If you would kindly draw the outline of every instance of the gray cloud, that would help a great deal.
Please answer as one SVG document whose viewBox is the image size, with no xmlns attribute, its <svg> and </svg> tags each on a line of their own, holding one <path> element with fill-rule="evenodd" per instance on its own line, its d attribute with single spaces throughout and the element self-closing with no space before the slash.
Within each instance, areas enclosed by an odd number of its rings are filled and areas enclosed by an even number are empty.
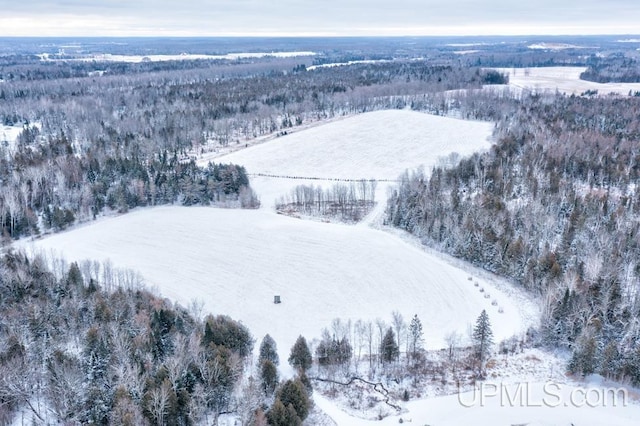
<svg viewBox="0 0 640 426">
<path fill-rule="evenodd" d="M 33 22 L 36 29 L 37 23 L 62 16 L 81 26 L 83 19 L 104 18 L 104 27 L 93 28 L 96 34 L 108 29 L 109 24 L 120 31 L 130 30 L 191 32 L 195 34 L 280 32 L 338 32 L 342 34 L 380 31 L 413 32 L 441 27 L 479 27 L 528 25 L 533 28 L 548 26 L 573 26 L 589 28 L 608 27 L 637 27 L 640 33 L 640 10 L 636 0 L 532 0 L 524 2 L 509 0 L 488 0 L 481 2 L 474 0 L 326 0 L 322 1 L 300 0 L 96 0 L 60 0 L 56 1 L 24 0 L 4 5 L 0 21 L 19 18 L 24 22 Z M 0 35 L 4 31 L 0 25 Z"/>
</svg>

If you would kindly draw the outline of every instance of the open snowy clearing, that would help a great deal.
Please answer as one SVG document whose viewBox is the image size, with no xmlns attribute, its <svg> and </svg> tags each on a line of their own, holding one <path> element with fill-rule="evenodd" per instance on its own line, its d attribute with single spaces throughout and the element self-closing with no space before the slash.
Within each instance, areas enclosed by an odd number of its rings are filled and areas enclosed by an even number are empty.
<svg viewBox="0 0 640 426">
<path fill-rule="evenodd" d="M 17 139 L 19 135 L 24 129 L 23 125 L 17 126 L 12 126 L 0 125 L 0 142 L 6 142 L 13 143 Z"/>
<path fill-rule="evenodd" d="M 493 127 L 491 123 L 460 120 L 421 113 L 408 110 L 386 110 L 357 115 L 275 139 L 271 141 L 213 159 L 217 162 L 242 164 L 249 173 L 337 179 L 374 179 L 395 180 L 407 169 L 424 167 L 427 172 L 441 159 L 454 151 L 462 156 L 490 148 L 489 140 Z M 265 208 L 271 208 L 277 198 L 288 193 L 294 186 L 306 184 L 329 186 L 335 183 L 330 181 L 252 177 L 251 184 L 258 194 Z M 388 183 L 378 183 L 377 200 L 384 204 Z M 200 165 L 205 165 L 211 158 L 200 160 Z"/>
<path fill-rule="evenodd" d="M 161 295 L 186 306 L 194 300 L 202 300 L 204 313 L 226 314 L 245 323 L 258 341 L 268 332 L 277 341 L 281 360 L 285 360 L 299 333 L 313 341 L 334 318 L 390 321 L 392 311 L 398 311 L 407 319 L 417 313 L 424 325 L 426 345 L 431 349 L 444 346 L 443 338 L 449 332 L 458 330 L 464 337 L 483 308 L 489 313 L 496 341 L 523 332 L 537 321 L 540 308 L 525 296 L 513 297 L 517 290 L 502 291 L 488 274 L 473 274 L 440 256 L 430 254 L 401 233 L 375 229 L 367 225 L 353 226 L 301 220 L 276 214 L 272 207 L 275 199 L 301 183 L 332 185 L 331 181 L 303 180 L 255 177 L 250 181 L 264 203 L 259 210 L 229 210 L 204 207 L 162 207 L 137 210 L 122 216 L 107 218 L 29 243 L 18 243 L 36 251 L 54 252 L 70 260 L 109 260 L 114 266 L 139 271 L 148 285 L 157 289 Z M 374 112 L 347 118 L 285 136 L 214 159 L 218 162 L 232 162 L 244 165 L 250 173 L 347 179 L 370 178 L 393 180 L 407 168 L 423 167 L 427 170 L 451 152 L 466 155 L 489 147 L 492 124 L 457 120 L 403 110 Z M 318 396 L 318 404 L 329 412 L 338 424 L 359 424 Z M 378 184 L 379 208 L 371 216 L 381 216 L 389 181 Z M 423 408 L 417 401 L 410 412 L 420 413 Z M 281 296 L 283 302 L 277 305 L 272 302 L 275 295 Z M 424 400 L 426 412 L 435 403 Z"/>
<path fill-rule="evenodd" d="M 14 149 L 18 137 L 24 129 L 23 125 L 17 126 L 12 126 L 0 125 L 0 146 L 6 149 L 10 152 Z"/>
<path fill-rule="evenodd" d="M 456 330 L 464 335 L 484 308 L 489 313 L 497 340 L 524 331 L 529 324 L 522 316 L 527 307 L 520 306 L 481 278 L 476 288 L 468 274 L 386 232 L 370 228 L 301 220 L 282 216 L 266 210 L 234 210 L 203 207 L 161 207 L 139 210 L 51 236 L 33 243 L 36 250 L 56 251 L 69 260 L 110 260 L 114 266 L 138 270 L 149 285 L 157 288 L 161 294 L 186 306 L 194 299 L 203 301 L 204 312 L 229 315 L 247 325 L 255 337 L 260 339 L 267 333 L 271 334 L 279 345 L 281 359 L 285 359 L 299 333 L 310 339 L 319 336 L 322 328 L 329 327 L 333 318 L 373 320 L 379 318 L 389 321 L 392 310 L 398 310 L 408 319 L 417 313 L 424 324 L 427 347 L 442 347 L 445 333 Z M 282 304 L 273 304 L 273 295 L 281 295 Z M 505 313 L 497 313 L 500 306 Z M 497 306 L 490 304 L 495 298 Z"/>
<path fill-rule="evenodd" d="M 69 259 L 110 259 L 115 266 L 134 269 L 163 295 L 186 305 L 194 299 L 203 300 L 205 312 L 229 315 L 243 321 L 258 339 L 268 332 L 277 340 L 284 358 L 299 333 L 313 339 L 334 319 L 389 319 L 391 312 L 398 309 L 407 318 L 417 313 L 425 324 L 428 346 L 440 346 L 447 331 L 458 330 L 464 334 L 483 308 L 492 314 L 497 336 L 506 337 L 524 330 L 536 315 L 536 308 L 524 309 L 483 281 L 477 288 L 468 279 L 469 274 L 391 234 L 364 226 L 351 226 L 299 220 L 275 214 L 269 206 L 256 211 L 169 207 L 139 210 L 120 217 L 106 219 L 34 242 L 36 249 L 55 250 Z M 464 154 L 487 148 L 491 124 L 448 119 L 409 111 L 382 111 L 353 117 L 277 139 L 218 159 L 245 165 L 250 172 L 347 178 L 396 178 L 406 167 L 431 166 L 443 155 L 454 150 Z M 265 205 L 301 182 L 294 179 L 255 178 L 251 181 Z M 282 305 L 272 304 L 274 295 L 281 295 Z M 506 313 L 497 314 L 500 305 Z"/>
<path fill-rule="evenodd" d="M 363 178 L 396 179 L 405 169 L 423 166 L 429 168 L 435 164 L 439 158 L 453 152 L 465 155 L 488 148 L 493 124 L 485 122 L 467 121 L 406 110 L 385 110 L 361 114 L 279 138 L 268 143 L 255 146 L 218 158 L 217 162 L 233 162 L 244 165 L 250 173 L 268 173 L 288 175 L 322 176 L 336 178 Z"/>
<path fill-rule="evenodd" d="M 336 63 L 329 63 L 317 65 L 313 65 L 306 68 L 307 71 L 312 71 L 316 69 L 325 68 L 329 68 L 341 66 L 348 66 L 358 64 L 368 64 L 383 63 L 392 62 L 392 60 L 386 60 L 356 60 L 344 62 Z"/>
<path fill-rule="evenodd" d="M 505 73 L 509 75 L 509 87 L 519 90 L 532 90 L 536 92 L 543 92 L 548 91 L 555 92 L 556 90 L 562 93 L 578 95 L 589 90 L 597 90 L 599 95 L 604 95 L 612 93 L 626 95 L 630 92 L 640 91 L 640 83 L 599 83 L 581 80 L 579 75 L 587 69 L 584 67 L 533 67 L 531 68 L 497 68 L 498 71 Z M 489 86 L 490 91 L 493 86 Z"/>
</svg>

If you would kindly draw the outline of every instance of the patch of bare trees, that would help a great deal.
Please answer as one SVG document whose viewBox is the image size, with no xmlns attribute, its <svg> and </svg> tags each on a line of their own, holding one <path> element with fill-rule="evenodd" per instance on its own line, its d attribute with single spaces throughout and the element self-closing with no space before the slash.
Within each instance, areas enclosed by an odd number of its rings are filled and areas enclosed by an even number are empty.
<svg viewBox="0 0 640 426">
<path fill-rule="evenodd" d="M 342 221 L 351 222 L 357 222 L 367 215 L 375 204 L 375 192 L 377 184 L 376 180 L 361 180 L 357 182 L 339 183 L 325 189 L 323 186 L 299 185 L 292 190 L 289 196 L 282 196 L 276 205 L 276 210 L 281 213 L 290 215 L 297 214 L 327 218 L 335 218 Z"/>
</svg>

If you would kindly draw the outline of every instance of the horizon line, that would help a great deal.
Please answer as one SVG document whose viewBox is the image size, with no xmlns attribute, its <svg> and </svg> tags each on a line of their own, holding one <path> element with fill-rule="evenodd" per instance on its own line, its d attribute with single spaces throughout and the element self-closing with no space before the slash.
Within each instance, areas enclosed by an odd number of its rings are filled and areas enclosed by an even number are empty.
<svg viewBox="0 0 640 426">
<path fill-rule="evenodd" d="M 28 39 L 43 38 L 137 38 L 141 39 L 148 38 L 180 38 L 184 39 L 193 38 L 425 38 L 432 37 L 436 38 L 453 37 L 614 37 L 629 36 L 640 37 L 640 32 L 636 33 L 613 33 L 533 33 L 511 34 L 506 33 L 484 34 L 479 33 L 475 34 L 471 33 L 467 34 L 386 34 L 382 35 L 366 34 L 333 34 L 329 33 L 323 34 L 295 33 L 271 34 L 247 33 L 210 34 L 206 35 L 164 34 L 153 35 L 147 34 L 107 35 L 6 35 L 0 34 L 0 38 Z"/>
</svg>

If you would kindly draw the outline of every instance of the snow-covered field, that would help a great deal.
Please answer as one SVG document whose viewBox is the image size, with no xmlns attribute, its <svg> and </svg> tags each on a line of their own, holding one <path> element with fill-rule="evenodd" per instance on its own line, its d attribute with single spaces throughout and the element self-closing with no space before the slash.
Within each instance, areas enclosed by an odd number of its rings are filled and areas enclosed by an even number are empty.
<svg viewBox="0 0 640 426">
<path fill-rule="evenodd" d="M 150 285 L 156 286 L 162 295 L 186 305 L 193 299 L 202 300 L 206 312 L 229 315 L 247 325 L 257 339 L 269 332 L 279 345 L 282 359 L 286 359 L 289 349 L 300 333 L 312 339 L 335 318 L 372 320 L 378 317 L 389 320 L 392 311 L 397 310 L 407 318 L 417 313 L 425 325 L 425 335 L 428 348 L 443 345 L 442 339 L 447 332 L 457 330 L 464 334 L 483 308 L 489 312 L 498 339 L 521 331 L 527 325 L 521 317 L 521 307 L 481 278 L 481 285 L 492 297 L 488 299 L 466 278 L 470 275 L 384 231 L 367 228 L 300 220 L 278 215 L 269 211 L 245 211 L 205 208 L 160 207 L 140 210 L 46 238 L 35 244 L 37 248 L 59 250 L 69 259 L 110 259 L 115 266 L 139 270 Z M 273 304 L 273 295 L 281 295 L 282 304 Z M 491 306 L 492 299 L 498 300 L 498 306 Z M 499 315 L 499 306 L 506 312 Z"/>
<path fill-rule="evenodd" d="M 329 68 L 341 66 L 346 66 L 358 64 L 371 64 L 380 63 L 391 62 L 391 60 L 354 60 L 352 61 L 343 62 L 337 63 L 329 63 L 317 65 L 313 65 L 306 68 L 308 71 L 312 71 L 316 69 L 325 68 Z"/>
<path fill-rule="evenodd" d="M 498 68 L 498 70 L 509 75 L 509 87 L 519 90 L 532 90 L 538 92 L 550 91 L 553 92 L 557 91 L 569 94 L 579 94 L 591 90 L 597 90 L 599 95 L 605 95 L 611 93 L 626 95 L 631 91 L 633 92 L 640 91 L 640 83 L 599 83 L 580 80 L 580 74 L 587 69 L 584 67 L 534 67 L 530 68 Z"/>
<path fill-rule="evenodd" d="M 572 44 L 567 43 L 539 42 L 541 43 L 536 43 L 526 46 L 530 49 L 535 50 L 554 50 L 575 49 L 584 49 L 588 47 L 584 46 L 580 46 Z"/>
<path fill-rule="evenodd" d="M 276 215 L 269 202 L 301 182 L 296 180 L 257 177 L 252 183 L 265 204 L 257 211 L 170 207 L 139 210 L 120 217 L 106 219 L 36 241 L 33 245 L 38 249 L 57 250 L 69 259 L 110 259 L 114 265 L 137 270 L 163 295 L 185 304 L 194 299 L 203 300 L 205 311 L 231 315 L 247 324 L 258 339 L 268 332 L 276 339 L 285 358 L 298 333 L 313 339 L 335 318 L 372 320 L 379 317 L 387 320 L 395 309 L 408 318 L 417 313 L 425 324 L 428 346 L 438 346 L 448 331 L 458 330 L 464 334 L 483 308 L 490 312 L 498 336 L 505 337 L 523 330 L 536 313 L 533 306 L 522 319 L 522 309 L 483 279 L 481 285 L 475 288 L 466 272 L 392 234 L 365 226 L 351 226 L 300 220 Z M 347 178 L 395 178 L 407 167 L 430 166 L 451 150 L 466 154 L 475 150 L 487 148 L 491 125 L 432 116 L 409 111 L 383 111 L 353 117 L 290 135 L 216 159 L 246 165 L 250 172 Z M 283 303 L 277 306 L 272 303 L 274 295 L 281 295 Z"/>
<path fill-rule="evenodd" d="M 460 120 L 405 110 L 386 110 L 357 115 L 302 131 L 220 157 L 201 159 L 199 164 L 204 165 L 210 160 L 223 163 L 230 162 L 244 165 L 250 173 L 337 179 L 376 179 L 395 180 L 404 170 L 424 167 L 427 172 L 441 159 L 454 152 L 464 156 L 490 147 L 489 140 L 493 126 L 489 123 Z M 331 181 L 294 180 L 259 177 L 253 177 L 250 184 L 258 193 L 266 208 L 272 207 L 274 200 L 299 184 L 332 185 Z M 388 185 L 382 181 L 378 186 L 378 201 L 384 202 Z"/>
<path fill-rule="evenodd" d="M 490 314 L 496 341 L 522 332 L 538 319 L 539 307 L 513 289 L 508 291 L 488 274 L 481 274 L 421 248 L 411 237 L 379 227 L 375 217 L 357 226 L 302 220 L 275 214 L 272 200 L 304 181 L 272 178 L 252 178 L 252 184 L 264 203 L 258 211 L 172 206 L 136 210 L 125 215 L 103 219 L 29 243 L 18 243 L 34 250 L 54 251 L 70 260 L 109 259 L 114 266 L 136 270 L 163 295 L 186 306 L 195 299 L 203 302 L 204 313 L 226 314 L 245 323 L 258 341 L 269 332 L 278 344 L 281 359 L 286 360 L 290 348 L 300 333 L 311 340 L 320 336 L 321 328 L 328 327 L 333 319 L 390 320 L 392 311 L 399 311 L 407 319 L 417 313 L 424 326 L 427 348 L 442 347 L 445 334 L 456 329 L 464 336 L 483 308 Z M 215 159 L 245 165 L 249 172 L 313 177 L 394 179 L 406 168 L 424 166 L 427 170 L 452 150 L 463 155 L 488 148 L 492 124 L 456 120 L 403 110 L 375 112 L 347 118 L 295 133 Z M 494 409 L 462 409 L 455 399 L 440 398 L 431 400 L 410 402 L 407 407 L 415 420 L 432 424 L 470 424 L 471 419 L 500 414 Z M 319 395 L 316 401 L 339 425 L 361 424 L 342 413 Z M 282 296 L 282 304 L 273 304 L 274 295 Z M 388 183 L 380 183 L 378 192 L 384 192 Z M 398 418 L 389 418 L 384 424 L 398 423 Z M 382 214 L 379 207 L 372 216 Z"/>
</svg>

